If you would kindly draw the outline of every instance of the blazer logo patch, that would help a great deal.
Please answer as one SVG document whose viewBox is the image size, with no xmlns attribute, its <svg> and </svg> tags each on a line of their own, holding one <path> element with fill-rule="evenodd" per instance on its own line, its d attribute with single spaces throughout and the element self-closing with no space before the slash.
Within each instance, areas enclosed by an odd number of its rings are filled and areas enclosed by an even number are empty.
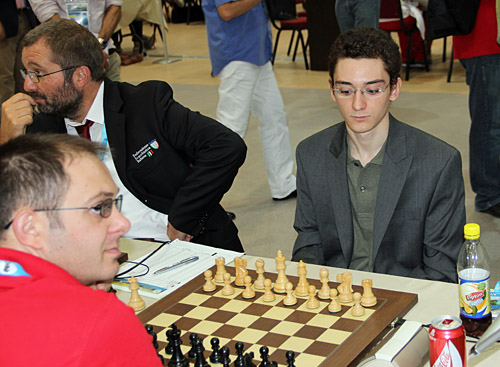
<svg viewBox="0 0 500 367">
<path fill-rule="evenodd" d="M 149 157 L 153 156 L 155 152 L 153 151 L 159 149 L 159 144 L 156 139 L 153 139 L 153 140 L 146 144 L 138 150 L 132 155 L 138 164 L 139 163 L 146 158 Z"/>
</svg>

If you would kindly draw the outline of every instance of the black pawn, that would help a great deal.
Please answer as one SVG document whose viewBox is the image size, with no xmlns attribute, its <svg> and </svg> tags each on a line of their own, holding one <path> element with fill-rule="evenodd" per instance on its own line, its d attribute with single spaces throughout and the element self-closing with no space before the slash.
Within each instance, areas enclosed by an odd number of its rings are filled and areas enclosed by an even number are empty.
<svg viewBox="0 0 500 367">
<path fill-rule="evenodd" d="M 230 353 L 229 348 L 226 346 L 225 346 L 220 349 L 221 357 L 221 362 L 223 365 L 223 367 L 229 367 L 231 360 L 229 357 Z"/>
<path fill-rule="evenodd" d="M 236 354 L 237 352 L 237 357 L 234 362 L 234 367 L 245 367 L 243 353 L 244 345 L 242 342 L 238 342 L 235 344 Z"/>
<path fill-rule="evenodd" d="M 181 347 L 181 339 L 180 337 L 181 331 L 176 328 L 172 330 L 172 334 L 171 338 L 172 342 L 173 350 L 171 358 L 167 366 L 170 367 L 185 367 L 189 366 L 189 362 L 186 357 L 182 354 Z"/>
<path fill-rule="evenodd" d="M 211 347 L 212 345 L 212 353 L 209 358 L 211 363 L 217 363 L 221 362 L 222 357 L 219 350 L 219 344 L 220 342 L 218 338 L 215 337 L 210 340 Z"/>
<path fill-rule="evenodd" d="M 287 367 L 296 367 L 294 363 L 295 359 L 295 353 L 292 351 L 287 351 L 286 354 L 287 363 Z"/>
<path fill-rule="evenodd" d="M 197 358 L 196 357 L 196 347 L 198 336 L 198 334 L 196 333 L 191 333 L 189 337 L 191 346 L 191 348 L 188 352 L 188 358 L 193 359 Z"/>
<path fill-rule="evenodd" d="M 146 329 L 148 333 L 149 334 L 151 335 L 153 339 L 152 342 L 155 349 L 156 351 L 158 348 L 157 336 L 156 332 L 154 332 L 153 326 L 148 324 L 147 326 L 146 324 Z"/>
<path fill-rule="evenodd" d="M 259 349 L 260 353 L 260 357 L 262 360 L 259 366 L 260 367 L 267 367 L 272 366 L 271 362 L 269 360 L 269 348 L 265 346 L 263 346 Z"/>
<path fill-rule="evenodd" d="M 196 355 L 196 359 L 194 365 L 194 367 L 210 367 L 204 356 L 204 352 L 205 348 L 204 349 L 203 343 L 201 339 L 197 338 L 195 345 Z"/>
</svg>

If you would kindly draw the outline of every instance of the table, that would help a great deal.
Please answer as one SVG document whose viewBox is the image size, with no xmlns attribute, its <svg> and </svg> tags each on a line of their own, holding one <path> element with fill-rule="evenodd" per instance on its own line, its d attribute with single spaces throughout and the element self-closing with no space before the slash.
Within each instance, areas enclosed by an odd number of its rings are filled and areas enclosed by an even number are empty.
<svg viewBox="0 0 500 367">
<path fill-rule="evenodd" d="M 446 314 L 459 316 L 458 297 L 458 286 L 454 284 L 436 281 L 432 281 L 359 271 L 349 270 L 353 275 L 353 284 L 360 285 L 363 278 L 373 278 L 373 287 L 378 288 L 408 292 L 418 294 L 418 303 L 405 315 L 405 319 L 421 322 L 428 325 L 435 317 Z M 139 258 L 156 248 L 160 244 L 126 239 L 122 239 L 120 243 L 122 251 L 127 252 L 131 260 Z M 486 367 L 495 366 L 500 356 L 500 345 L 497 343 L 486 351 L 476 358 L 469 360 L 467 366 L 472 367 Z M 322 266 L 307 264 L 308 278 L 320 279 L 319 272 Z M 297 263 L 287 261 L 286 274 L 297 275 Z M 249 269 L 255 269 L 255 262 L 259 257 L 245 255 Z M 117 297 L 127 304 L 130 293 L 117 291 Z M 275 269 L 274 259 L 263 258 L 266 269 Z M 331 275 L 346 271 L 345 269 L 335 268 L 328 268 Z M 147 308 L 158 300 L 144 297 Z M 469 342 L 468 349 L 472 346 Z"/>
</svg>

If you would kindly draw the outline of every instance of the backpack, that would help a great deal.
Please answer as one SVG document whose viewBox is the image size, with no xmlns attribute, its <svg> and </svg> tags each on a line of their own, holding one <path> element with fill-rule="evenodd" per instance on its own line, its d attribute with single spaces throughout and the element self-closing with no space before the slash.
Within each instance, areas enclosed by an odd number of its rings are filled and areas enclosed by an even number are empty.
<svg viewBox="0 0 500 367">
<path fill-rule="evenodd" d="M 268 12 L 268 15 L 271 20 L 288 20 L 293 19 L 297 17 L 296 8 L 296 0 L 267 0 L 265 1 Z"/>
<path fill-rule="evenodd" d="M 440 38 L 452 35 L 464 35 L 470 33 L 474 27 L 477 13 L 480 4 L 480 0 L 429 0 L 428 7 L 427 28 L 427 35 L 429 40 Z"/>
</svg>

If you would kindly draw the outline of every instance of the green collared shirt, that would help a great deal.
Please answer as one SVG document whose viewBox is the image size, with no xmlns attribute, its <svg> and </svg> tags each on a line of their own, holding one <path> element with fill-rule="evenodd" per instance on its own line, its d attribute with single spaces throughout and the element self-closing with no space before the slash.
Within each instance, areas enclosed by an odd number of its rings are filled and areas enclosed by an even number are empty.
<svg viewBox="0 0 500 367">
<path fill-rule="evenodd" d="M 366 271 L 373 271 L 373 229 L 375 209 L 379 181 L 385 149 L 385 143 L 375 157 L 363 168 L 359 160 L 355 159 L 351 156 L 348 138 L 346 136 L 347 142 L 347 174 L 352 216 L 353 227 L 354 245 L 352 258 L 349 267 L 351 269 Z"/>
</svg>

